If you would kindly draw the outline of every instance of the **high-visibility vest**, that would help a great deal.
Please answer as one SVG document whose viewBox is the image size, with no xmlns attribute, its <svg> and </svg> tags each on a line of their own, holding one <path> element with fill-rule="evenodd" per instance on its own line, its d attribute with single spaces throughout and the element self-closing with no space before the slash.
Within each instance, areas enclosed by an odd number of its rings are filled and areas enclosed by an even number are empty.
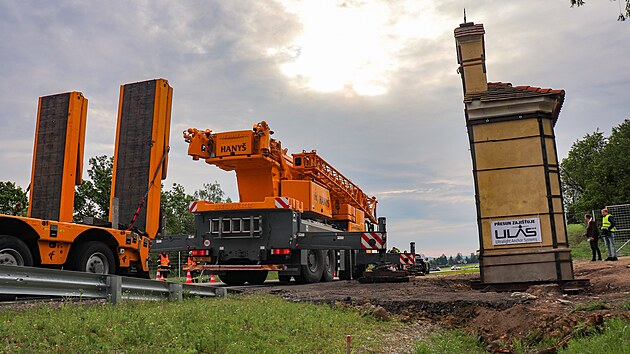
<svg viewBox="0 0 630 354">
<path fill-rule="evenodd" d="M 615 232 L 616 230 L 613 226 L 611 229 L 611 224 L 609 220 L 610 214 L 608 214 L 604 216 L 602 222 L 602 229 L 607 229 L 611 231 L 611 232 Z"/>
<path fill-rule="evenodd" d="M 191 259 L 193 258 L 189 257 L 188 256 L 187 262 L 188 266 L 195 266 L 196 264 L 196 262 Z"/>
<path fill-rule="evenodd" d="M 164 255 L 160 254 L 160 266 L 163 267 L 168 267 L 170 265 L 170 261 L 168 257 L 168 255 Z"/>
</svg>

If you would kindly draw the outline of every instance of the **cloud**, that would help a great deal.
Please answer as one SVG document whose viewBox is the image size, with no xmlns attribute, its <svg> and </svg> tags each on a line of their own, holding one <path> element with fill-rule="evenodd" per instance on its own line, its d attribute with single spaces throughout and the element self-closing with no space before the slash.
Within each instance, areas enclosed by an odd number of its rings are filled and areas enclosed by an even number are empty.
<svg viewBox="0 0 630 354">
<path fill-rule="evenodd" d="M 615 21 L 617 8 L 606 1 L 571 10 L 566 2 L 549 2 L 543 7 L 523 2 L 450 0 L 436 2 L 396 1 L 299 2 L 295 1 L 148 1 L 128 2 L 118 0 L 95 3 L 76 1 L 38 2 L 34 1 L 0 2 L 0 73 L 4 84 L 0 86 L 0 139 L 3 149 L 0 159 L 0 180 L 12 180 L 24 187 L 28 186 L 38 96 L 78 89 L 89 99 L 86 157 L 112 153 L 120 84 L 161 77 L 168 79 L 174 90 L 168 185 L 176 181 L 192 191 L 209 181 L 219 181 L 232 199 L 238 199 L 235 175 L 189 158 L 180 132 L 190 126 L 218 131 L 246 129 L 259 120 L 267 120 L 288 151 L 314 150 L 369 194 L 379 196 L 378 212 L 388 217 L 391 242 L 407 243 L 421 236 L 423 247 L 435 254 L 477 250 L 476 215 L 470 157 L 452 30 L 462 21 L 462 9 L 466 7 L 469 21 L 485 24 L 488 78 L 492 81 L 566 89 L 567 97 L 555 131 L 560 157 L 564 156 L 574 141 L 599 127 L 605 132 L 630 115 L 626 95 L 630 86 L 630 47 L 626 45 L 630 26 Z M 334 81 L 333 89 L 316 90 L 317 76 Z M 311 14 L 301 11 L 316 2 Z M 282 69 L 286 64 L 294 65 L 292 73 Z"/>
<path fill-rule="evenodd" d="M 283 74 L 292 79 L 293 84 L 300 88 L 307 88 L 321 92 L 337 92 L 352 93 L 363 96 L 385 95 L 393 84 L 396 74 L 406 62 L 405 57 L 400 55 L 409 45 L 422 38 L 434 38 L 442 33 L 445 25 L 429 5 L 421 5 L 414 1 L 403 1 L 399 2 L 377 1 L 366 2 L 352 1 L 339 2 L 326 0 L 316 2 L 286 1 L 282 2 L 288 12 L 293 13 L 301 24 L 301 30 L 288 44 L 268 49 L 267 53 L 278 62 Z"/>
</svg>

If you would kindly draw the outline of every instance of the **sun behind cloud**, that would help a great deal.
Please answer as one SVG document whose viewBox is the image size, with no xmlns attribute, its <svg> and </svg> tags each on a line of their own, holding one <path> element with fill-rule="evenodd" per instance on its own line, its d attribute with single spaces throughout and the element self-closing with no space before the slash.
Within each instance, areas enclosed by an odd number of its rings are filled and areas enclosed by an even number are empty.
<svg viewBox="0 0 630 354">
<path fill-rule="evenodd" d="M 289 13 L 295 14 L 302 27 L 302 31 L 287 45 L 268 49 L 266 54 L 278 60 L 281 72 L 299 86 L 321 92 L 331 92 L 349 90 L 359 95 L 370 96 L 386 94 L 393 76 L 400 66 L 399 53 L 408 45 L 419 38 L 434 38 L 445 30 L 433 9 L 413 1 L 335 1 L 329 0 L 307 1 L 280 1 Z"/>
</svg>

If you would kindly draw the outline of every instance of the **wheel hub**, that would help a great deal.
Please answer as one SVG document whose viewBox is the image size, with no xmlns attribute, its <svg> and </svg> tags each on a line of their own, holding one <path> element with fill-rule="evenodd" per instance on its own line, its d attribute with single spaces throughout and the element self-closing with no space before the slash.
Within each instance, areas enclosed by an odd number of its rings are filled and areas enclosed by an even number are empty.
<svg viewBox="0 0 630 354">
<path fill-rule="evenodd" d="M 307 261 L 307 265 L 310 271 L 315 272 L 317 269 L 317 265 L 316 256 L 314 252 L 313 251 L 309 251 Z"/>
<path fill-rule="evenodd" d="M 12 265 L 23 266 L 24 262 L 23 258 L 17 250 L 9 248 L 5 248 L 5 249 L 0 250 L 0 265 Z"/>
<path fill-rule="evenodd" d="M 88 259 L 86 265 L 86 271 L 90 273 L 103 274 L 109 274 L 109 268 L 105 254 L 99 253 L 93 253 Z"/>
</svg>

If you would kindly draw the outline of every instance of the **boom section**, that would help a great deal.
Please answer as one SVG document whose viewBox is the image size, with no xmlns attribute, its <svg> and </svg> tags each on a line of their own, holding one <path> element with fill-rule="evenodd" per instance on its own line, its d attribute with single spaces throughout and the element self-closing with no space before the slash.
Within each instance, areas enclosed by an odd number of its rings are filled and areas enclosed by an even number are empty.
<svg viewBox="0 0 630 354">
<path fill-rule="evenodd" d="M 330 190 L 331 195 L 340 203 L 350 204 L 364 212 L 366 216 L 372 223 L 377 223 L 376 209 L 377 199 L 369 196 L 365 193 L 355 184 L 328 163 L 314 151 L 309 152 L 303 151 L 302 153 L 292 154 L 294 163 L 294 168 L 299 174 L 300 179 L 310 179 L 323 185 Z"/>
</svg>

